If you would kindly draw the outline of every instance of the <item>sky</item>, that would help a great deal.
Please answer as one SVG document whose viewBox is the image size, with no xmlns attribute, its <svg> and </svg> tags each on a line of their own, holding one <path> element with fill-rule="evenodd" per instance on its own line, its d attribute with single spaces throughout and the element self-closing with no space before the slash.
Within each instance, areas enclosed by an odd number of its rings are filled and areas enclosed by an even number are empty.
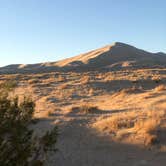
<svg viewBox="0 0 166 166">
<path fill-rule="evenodd" d="M 0 0 L 0 66 L 11 64 L 26 64 L 44 62 L 55 61 L 66 58 L 98 48 L 105 46 L 114 42 L 122 42 L 133 45 L 151 52 L 166 52 L 166 0 Z"/>
</svg>

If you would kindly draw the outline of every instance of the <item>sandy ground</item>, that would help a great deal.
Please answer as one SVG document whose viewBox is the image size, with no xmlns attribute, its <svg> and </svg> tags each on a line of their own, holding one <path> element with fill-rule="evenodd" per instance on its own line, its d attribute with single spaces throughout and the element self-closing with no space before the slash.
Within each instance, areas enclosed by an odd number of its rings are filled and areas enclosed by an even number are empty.
<svg viewBox="0 0 166 166">
<path fill-rule="evenodd" d="M 19 96 L 30 95 L 36 103 L 36 110 L 35 117 L 39 119 L 38 123 L 34 127 L 34 128 L 38 134 L 42 134 L 53 127 L 54 125 L 58 125 L 59 129 L 59 134 L 57 146 L 58 150 L 57 154 L 48 154 L 47 166 L 133 166 L 166 166 L 166 136 L 165 131 L 166 123 L 166 119 L 165 115 L 166 111 L 166 89 L 162 88 L 155 88 L 161 85 L 166 85 L 166 70 L 162 69 L 150 69 L 148 70 L 125 71 L 102 73 L 56 73 L 29 75 L 24 75 L 4 76 L 4 80 L 12 77 L 17 80 L 19 85 L 15 91 Z M 156 146 L 145 147 L 144 142 L 144 134 L 134 132 L 135 127 L 121 128 L 117 129 L 116 132 L 110 132 L 111 126 L 106 126 L 106 129 L 101 128 L 104 126 L 103 121 L 116 116 L 124 118 L 129 115 L 134 115 L 137 121 L 141 120 L 143 114 L 149 112 L 149 111 L 164 112 L 161 118 L 162 126 L 164 129 L 162 133 L 162 140 Z M 82 113 L 80 109 L 84 104 L 98 107 L 96 111 L 91 113 Z M 120 138 L 118 137 L 120 133 L 126 133 Z"/>
</svg>

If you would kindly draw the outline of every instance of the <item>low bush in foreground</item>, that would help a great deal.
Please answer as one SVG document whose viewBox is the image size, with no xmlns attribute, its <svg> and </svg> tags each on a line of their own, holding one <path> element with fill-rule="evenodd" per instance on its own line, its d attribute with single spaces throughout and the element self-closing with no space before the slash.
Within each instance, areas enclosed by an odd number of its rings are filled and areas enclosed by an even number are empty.
<svg viewBox="0 0 166 166">
<path fill-rule="evenodd" d="M 46 155 L 48 151 L 55 151 L 54 146 L 57 140 L 57 126 L 51 131 L 40 137 L 35 136 L 34 131 L 29 128 L 29 125 L 32 124 L 32 120 L 35 106 L 34 102 L 30 98 L 26 98 L 20 103 L 17 97 L 9 98 L 9 92 L 12 88 L 1 88 L 5 86 L 0 86 L 0 142 L 0 166 L 40 166 L 44 165 Z"/>
</svg>

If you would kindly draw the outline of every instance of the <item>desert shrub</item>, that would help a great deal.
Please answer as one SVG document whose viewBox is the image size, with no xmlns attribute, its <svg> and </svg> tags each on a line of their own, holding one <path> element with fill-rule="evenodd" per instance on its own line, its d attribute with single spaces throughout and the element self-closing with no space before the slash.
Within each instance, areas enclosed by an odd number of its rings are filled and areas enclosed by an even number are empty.
<svg viewBox="0 0 166 166">
<path fill-rule="evenodd" d="M 83 84 L 88 84 L 90 81 L 90 76 L 86 75 L 85 75 L 81 78 L 80 83 Z"/>
<path fill-rule="evenodd" d="M 11 91 L 12 90 L 17 86 L 17 82 L 12 80 L 8 80 L 10 81 L 6 81 L 0 84 L 0 91 Z"/>
<path fill-rule="evenodd" d="M 142 87 L 135 87 L 134 85 L 134 87 L 123 89 L 118 93 L 125 94 L 137 93 L 142 91 Z"/>
<path fill-rule="evenodd" d="M 93 96 L 94 94 L 94 89 L 92 88 L 90 88 L 88 94 L 90 95 L 88 96 Z"/>
<path fill-rule="evenodd" d="M 161 121 L 159 117 L 157 116 L 153 117 L 155 116 L 150 116 L 146 119 L 144 119 L 136 122 L 134 126 L 134 127 L 138 133 L 142 133 L 144 136 L 144 145 L 150 147 L 154 145 L 159 143 L 160 141 L 157 135 L 157 131 L 160 127 L 160 125 Z"/>
<path fill-rule="evenodd" d="M 166 90 L 166 85 L 162 84 L 158 86 L 155 88 L 155 91 L 159 92 L 162 91 Z"/>
<path fill-rule="evenodd" d="M 156 118 L 157 117 L 153 117 L 151 118 L 145 119 L 137 121 L 134 126 L 137 131 L 143 132 L 151 134 L 152 133 L 156 130 L 160 123 L 160 119 Z"/>
<path fill-rule="evenodd" d="M 153 76 L 152 79 L 152 81 L 155 81 L 155 83 L 160 83 L 161 81 L 160 77 L 158 76 Z"/>
<path fill-rule="evenodd" d="M 104 117 L 104 119 L 99 121 L 94 124 L 95 129 L 96 128 L 100 131 L 116 132 L 119 130 L 128 128 L 132 128 L 134 125 L 134 121 L 135 115 L 133 114 L 130 115 L 126 114 L 128 115 L 122 114 L 120 117 L 117 113 L 117 115 L 109 117 L 105 119 Z"/>
<path fill-rule="evenodd" d="M 88 104 L 85 104 L 80 107 L 80 111 L 83 113 L 95 113 L 98 109 L 98 107 L 97 106 L 93 106 Z"/>
<path fill-rule="evenodd" d="M 30 129 L 29 125 L 32 124 L 33 115 L 35 106 L 34 102 L 30 99 L 25 97 L 23 101 L 20 103 L 17 96 L 11 99 L 8 94 L 9 92 L 9 88 L 5 89 L 1 87 L 0 96 L 0 165 L 3 166 L 33 166 L 44 165 L 43 157 L 41 159 L 41 156 L 45 156 L 47 152 L 51 150 L 55 150 L 54 146 L 56 142 L 57 138 L 57 127 L 43 135 L 44 136 L 40 137 L 35 136 L 34 131 Z"/>
<path fill-rule="evenodd" d="M 40 83 L 40 80 L 38 79 L 32 79 L 28 80 L 28 83 L 31 84 L 35 84 Z"/>
<path fill-rule="evenodd" d="M 58 82 L 65 82 L 66 80 L 66 78 L 64 76 L 60 75 L 59 75 L 57 79 Z"/>
<path fill-rule="evenodd" d="M 68 86 L 68 84 L 66 83 L 62 84 L 57 88 L 62 89 L 66 89 Z"/>
</svg>

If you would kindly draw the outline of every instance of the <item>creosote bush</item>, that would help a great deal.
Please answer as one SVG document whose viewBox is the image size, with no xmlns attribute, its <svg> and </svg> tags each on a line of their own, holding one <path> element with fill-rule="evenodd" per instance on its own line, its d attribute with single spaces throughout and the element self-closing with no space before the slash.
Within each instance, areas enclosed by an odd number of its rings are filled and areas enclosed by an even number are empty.
<svg viewBox="0 0 166 166">
<path fill-rule="evenodd" d="M 19 97 L 9 98 L 9 93 L 15 86 L 5 86 L 1 85 L 0 88 L 0 166 L 40 166 L 44 165 L 45 161 L 44 160 L 46 155 L 48 151 L 55 151 L 54 146 L 57 140 L 57 127 L 50 131 L 49 131 L 41 137 L 35 136 L 34 131 L 29 128 L 29 125 L 32 124 L 34 110 L 35 106 L 34 102 L 30 99 L 25 97 L 23 101 L 20 104 L 18 98 Z M 10 83 L 5 83 L 5 85 L 13 85 Z"/>
</svg>

